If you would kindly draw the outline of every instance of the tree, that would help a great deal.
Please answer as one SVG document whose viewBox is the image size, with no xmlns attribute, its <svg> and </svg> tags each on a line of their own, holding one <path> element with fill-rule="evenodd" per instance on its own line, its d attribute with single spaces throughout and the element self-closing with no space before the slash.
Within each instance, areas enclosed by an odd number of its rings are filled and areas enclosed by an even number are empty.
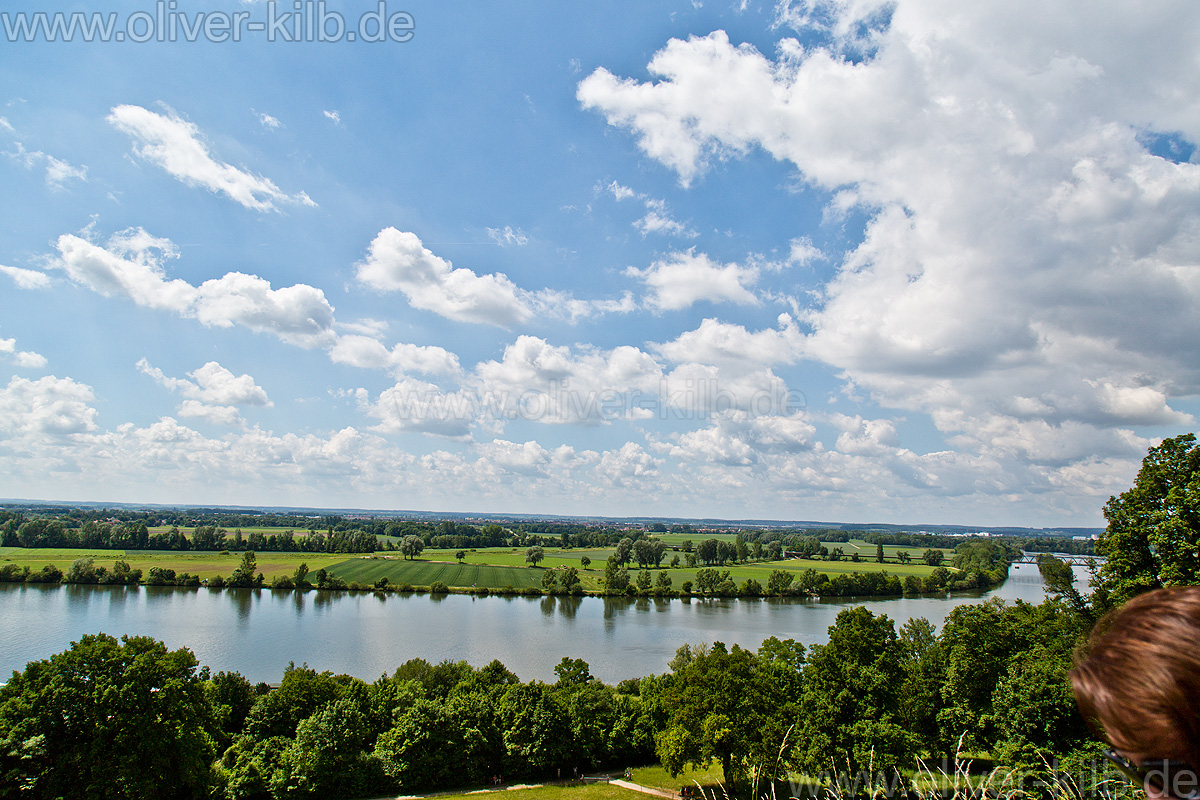
<svg viewBox="0 0 1200 800">
<path fill-rule="evenodd" d="M 1097 575 L 1095 601 L 1100 610 L 1117 606 L 1145 591 L 1160 587 L 1200 583 L 1200 451 L 1193 433 L 1164 440 L 1159 446 L 1150 448 L 1131 488 L 1106 503 L 1103 511 L 1108 525 L 1096 543 L 1096 553 L 1106 558 Z"/>
<path fill-rule="evenodd" d="M 701 542 L 696 549 L 696 554 L 698 559 L 707 565 L 712 565 L 718 563 L 719 547 L 719 540 L 710 538 Z"/>
<path fill-rule="evenodd" d="M 640 569 L 636 581 L 636 585 L 639 593 L 643 595 L 649 594 L 652 586 L 652 581 L 649 569 Z"/>
<path fill-rule="evenodd" d="M 773 561 L 778 560 L 782 557 L 782 544 L 778 541 L 772 541 L 767 544 L 767 555 L 768 559 Z"/>
<path fill-rule="evenodd" d="M 558 587 L 558 579 L 554 570 L 546 570 L 542 573 L 541 584 L 544 591 L 551 594 L 557 593 Z"/>
<path fill-rule="evenodd" d="M 196 798 L 208 795 L 209 763 L 213 756 L 216 730 L 195 656 L 187 649 L 168 651 L 162 643 L 146 637 L 114 637 L 101 634 L 84 636 L 62 653 L 29 664 L 0 690 L 0 768 L 7 788 L 28 787 L 33 797 Z"/>
<path fill-rule="evenodd" d="M 617 561 L 621 566 L 625 566 L 630 562 L 633 552 L 633 543 L 632 539 L 625 537 L 618 542 L 614 555 Z"/>
<path fill-rule="evenodd" d="M 578 571 L 575 567 L 571 566 L 564 569 L 560 581 L 563 594 L 576 594 L 581 592 L 581 581 L 579 577 Z"/>
<path fill-rule="evenodd" d="M 586 661 L 576 658 L 574 659 L 564 656 L 558 665 L 554 666 L 554 672 L 558 679 L 556 686 L 561 688 L 580 685 L 593 680 L 589 666 Z"/>
<path fill-rule="evenodd" d="M 459 550 L 454 554 L 457 560 L 461 565 L 466 556 L 466 552 L 463 550 Z"/>
<path fill-rule="evenodd" d="M 584 555 L 580 557 L 580 563 L 582 568 L 586 570 L 590 567 L 591 560 L 588 556 Z"/>
<path fill-rule="evenodd" d="M 281 755 L 279 768 L 272 780 L 272 789 L 276 797 L 354 797 L 369 793 L 379 783 L 380 763 L 373 753 L 363 751 L 370 746 L 371 727 L 356 698 L 347 696 L 326 705 L 299 724 L 294 740 Z"/>
<path fill-rule="evenodd" d="M 662 596 L 668 594 L 672 591 L 672 579 L 666 571 L 658 571 L 653 593 L 657 596 Z"/>
<path fill-rule="evenodd" d="M 798 763 L 799 768 L 814 775 L 833 768 L 845 767 L 852 778 L 869 766 L 886 774 L 910 760 L 914 745 L 913 737 L 904 728 L 897 716 L 902 682 L 901 651 L 892 621 L 885 615 L 876 616 L 863 606 L 842 610 L 830 630 L 828 644 L 814 646 L 803 676 L 804 688 L 800 706 L 807 710 L 797 739 L 801 742 Z"/>
<path fill-rule="evenodd" d="M 794 579 L 794 575 L 791 571 L 781 570 L 773 570 L 768 577 L 767 590 L 768 594 L 775 596 L 781 596 L 787 593 Z"/>
<path fill-rule="evenodd" d="M 544 559 L 544 549 L 539 545 L 534 545 L 526 549 L 525 561 L 536 567 L 538 563 Z"/>
<path fill-rule="evenodd" d="M 633 558 L 642 569 L 652 563 L 654 558 L 654 549 L 650 541 L 644 539 L 640 539 L 633 543 L 632 552 Z"/>
<path fill-rule="evenodd" d="M 903 564 L 908 564 L 911 560 L 911 555 L 906 551 L 897 551 L 897 557 L 898 561 Z"/>
<path fill-rule="evenodd" d="M 618 563 L 614 555 L 608 559 L 606 563 L 604 581 L 605 593 L 611 595 L 625 594 L 629 586 L 629 577 L 626 568 Z"/>
<path fill-rule="evenodd" d="M 942 550 L 930 548 L 925 551 L 922 556 L 922 561 L 927 565 L 933 567 L 937 567 L 941 565 L 945 557 Z"/>
<path fill-rule="evenodd" d="M 227 581 L 226 585 L 232 587 L 243 587 L 262 586 L 262 574 L 256 575 L 256 555 L 254 551 L 246 550 L 243 555 L 241 562 Z"/>
<path fill-rule="evenodd" d="M 424 541 L 418 536 L 410 534 L 405 536 L 401 541 L 400 550 L 406 559 L 412 560 L 424 550 Z"/>
<path fill-rule="evenodd" d="M 450 786 L 462 782 L 460 776 L 464 745 L 464 732 L 456 715 L 450 714 L 444 704 L 426 699 L 419 699 L 398 715 L 393 727 L 378 737 L 373 752 L 380 761 L 383 771 L 405 791 Z"/>
<path fill-rule="evenodd" d="M 876 559 L 877 563 L 884 563 L 884 551 L 882 543 L 877 543 L 876 550 Z"/>
<path fill-rule="evenodd" d="M 293 581 L 294 586 L 298 591 L 303 591 L 311 588 L 311 584 L 306 580 L 310 570 L 307 563 L 303 562 L 294 570 Z"/>
<path fill-rule="evenodd" d="M 666 725 L 656 738 L 656 751 L 669 774 L 677 775 L 689 764 L 699 766 L 716 757 L 721 763 L 726 785 L 731 786 L 743 778 L 751 766 L 757 766 L 771 778 L 780 773 L 787 726 L 795 717 L 795 711 L 773 669 L 765 669 L 759 656 L 735 645 L 731 651 L 718 641 L 710 648 L 681 648 L 672 664 L 675 673 L 660 695 L 661 708 L 667 716 Z"/>
</svg>

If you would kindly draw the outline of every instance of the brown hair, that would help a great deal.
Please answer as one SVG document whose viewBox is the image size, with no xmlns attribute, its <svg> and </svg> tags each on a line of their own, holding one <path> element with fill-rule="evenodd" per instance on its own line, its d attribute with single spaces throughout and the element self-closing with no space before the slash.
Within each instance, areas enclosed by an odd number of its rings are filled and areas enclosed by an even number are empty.
<svg viewBox="0 0 1200 800">
<path fill-rule="evenodd" d="M 1076 665 L 1070 674 L 1080 711 L 1093 729 L 1100 728 L 1116 749 L 1149 757 L 1177 759 L 1200 766 L 1200 585 L 1156 590 L 1139 595 L 1101 620 L 1091 634 L 1086 649 L 1077 655 Z"/>
</svg>

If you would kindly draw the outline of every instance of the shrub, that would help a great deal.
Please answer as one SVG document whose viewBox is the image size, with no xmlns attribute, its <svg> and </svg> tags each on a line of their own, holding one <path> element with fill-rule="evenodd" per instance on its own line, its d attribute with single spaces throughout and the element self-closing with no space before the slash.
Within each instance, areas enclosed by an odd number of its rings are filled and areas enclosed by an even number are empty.
<svg viewBox="0 0 1200 800">
<path fill-rule="evenodd" d="M 447 584 L 441 581 L 435 581 L 429 586 L 429 591 L 434 594 L 445 594 L 449 592 L 449 588 Z"/>
</svg>

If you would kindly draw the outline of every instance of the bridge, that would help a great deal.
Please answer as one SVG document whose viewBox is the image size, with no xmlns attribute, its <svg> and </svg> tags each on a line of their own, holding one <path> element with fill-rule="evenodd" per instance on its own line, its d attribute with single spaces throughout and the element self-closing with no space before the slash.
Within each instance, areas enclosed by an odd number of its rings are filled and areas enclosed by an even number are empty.
<svg viewBox="0 0 1200 800">
<path fill-rule="evenodd" d="M 1093 560 L 1098 561 L 1104 561 L 1102 557 L 1095 556 L 1075 555 L 1049 554 L 1069 565 L 1078 566 L 1086 565 Z M 1009 564 L 1036 564 L 1038 555 L 1042 554 L 1025 554 L 1020 558 L 1012 559 Z"/>
</svg>

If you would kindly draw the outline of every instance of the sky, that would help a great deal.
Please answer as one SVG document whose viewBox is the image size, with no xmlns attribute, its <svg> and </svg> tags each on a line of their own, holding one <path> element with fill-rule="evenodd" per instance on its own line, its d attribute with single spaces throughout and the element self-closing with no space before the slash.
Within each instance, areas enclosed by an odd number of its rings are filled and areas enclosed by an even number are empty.
<svg viewBox="0 0 1200 800">
<path fill-rule="evenodd" d="M 1129 486 L 1147 449 L 1165 437 L 1195 430 L 1200 403 L 1200 8 L 1193 2 L 961 2 L 949 0 L 718 0 L 629 3 L 161 0 L 94 4 L 10 0 L 0 22 L 0 497 L 40 500 L 1059 527 L 1103 525 L 1103 502 Z M 100 12 L 69 33 L 33 12 Z"/>
</svg>

